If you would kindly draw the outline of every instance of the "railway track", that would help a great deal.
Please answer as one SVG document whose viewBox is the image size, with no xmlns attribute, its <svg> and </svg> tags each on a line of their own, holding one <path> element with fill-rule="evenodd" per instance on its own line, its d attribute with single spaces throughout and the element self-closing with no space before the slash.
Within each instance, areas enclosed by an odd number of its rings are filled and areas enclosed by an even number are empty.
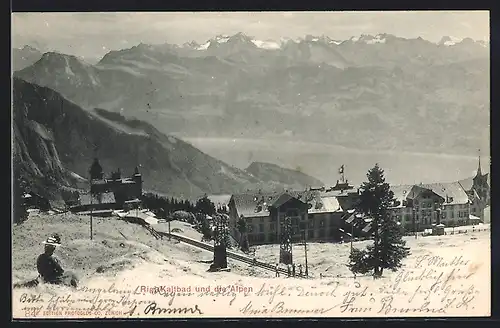
<svg viewBox="0 0 500 328">
<path fill-rule="evenodd" d="M 177 240 L 202 249 L 212 252 L 214 251 L 214 247 L 212 245 L 190 238 L 173 233 L 155 231 L 152 227 L 146 228 L 151 232 L 152 229 L 155 233 L 161 236 L 171 237 Z M 270 271 L 275 272 L 275 266 L 265 262 L 260 261 L 256 259 L 252 258 L 227 250 L 227 254 L 228 258 L 235 260 L 264 269 Z M 280 274 L 288 274 L 287 270 L 280 268 L 279 269 Z"/>
</svg>

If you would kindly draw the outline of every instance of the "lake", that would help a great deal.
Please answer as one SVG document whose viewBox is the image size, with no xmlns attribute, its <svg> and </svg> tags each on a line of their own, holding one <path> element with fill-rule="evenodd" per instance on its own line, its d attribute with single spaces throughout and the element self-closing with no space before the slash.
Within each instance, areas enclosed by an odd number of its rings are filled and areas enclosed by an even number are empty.
<svg viewBox="0 0 500 328">
<path fill-rule="evenodd" d="M 345 177 L 356 186 L 366 179 L 366 172 L 377 163 L 385 170 L 386 181 L 392 184 L 410 184 L 454 181 L 473 176 L 477 168 L 478 156 L 472 156 L 445 154 L 430 154 L 426 153 L 353 149 L 340 146 L 316 143 L 297 142 L 269 139 L 196 138 L 195 138 L 181 138 L 208 154 L 238 168 L 245 169 L 252 161 L 270 162 L 286 168 L 299 170 L 321 180 L 328 185 L 334 184 L 339 177 L 338 170 L 341 165 L 345 164 Z M 489 157 L 482 156 L 482 172 L 489 172 Z"/>
</svg>

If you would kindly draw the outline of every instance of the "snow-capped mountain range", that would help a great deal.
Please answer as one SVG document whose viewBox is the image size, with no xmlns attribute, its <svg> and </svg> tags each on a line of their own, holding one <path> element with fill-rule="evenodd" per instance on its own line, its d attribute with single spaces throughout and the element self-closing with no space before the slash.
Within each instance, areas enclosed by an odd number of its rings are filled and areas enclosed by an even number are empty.
<svg viewBox="0 0 500 328">
<path fill-rule="evenodd" d="M 238 39 L 253 43 L 256 47 L 269 50 L 282 48 L 286 43 L 291 42 L 299 43 L 304 41 L 309 42 L 320 42 L 333 45 L 340 45 L 346 43 L 369 44 L 383 44 L 388 41 L 399 40 L 418 40 L 422 41 L 422 38 L 411 39 L 407 39 L 384 33 L 378 34 L 374 36 L 367 34 L 362 34 L 358 36 L 353 36 L 346 40 L 334 40 L 327 36 L 316 36 L 308 35 L 303 38 L 292 39 L 283 37 L 278 41 L 267 39 L 269 40 L 260 40 L 247 36 L 242 33 L 238 33 L 232 36 L 228 35 L 220 35 L 208 40 L 204 44 L 199 44 L 194 41 L 185 44 L 182 46 L 198 50 L 206 50 L 212 45 L 227 43 L 228 41 Z M 489 47 L 489 41 L 481 40 L 474 40 L 470 38 L 459 38 L 451 36 L 444 36 L 441 40 L 434 44 L 448 46 L 457 45 L 461 43 L 476 43 L 484 47 Z"/>
<path fill-rule="evenodd" d="M 463 153 L 477 150 L 479 144 L 488 142 L 484 128 L 489 123 L 489 51 L 487 42 L 445 37 L 435 44 L 422 38 L 408 39 L 389 34 L 363 35 L 345 40 L 336 40 L 326 36 L 306 36 L 300 39 L 260 40 L 240 33 L 231 36 L 219 35 L 203 43 L 191 42 L 180 45 L 164 44 L 154 45 L 142 44 L 126 49 L 110 51 L 95 65 L 86 64 L 78 58 L 78 54 L 70 55 L 52 52 L 40 57 L 23 69 L 16 71 L 14 76 L 34 84 L 48 87 L 60 93 L 69 100 L 85 108 L 101 108 L 146 120 L 165 132 L 192 137 L 248 137 L 269 135 L 311 142 L 328 142 L 350 147 L 375 147 L 408 149 L 422 151 L 440 151 L 444 148 Z"/>
<path fill-rule="evenodd" d="M 342 56 L 346 50 L 351 58 L 351 51 L 356 52 L 356 47 L 374 46 L 374 51 L 382 52 L 385 45 L 389 49 L 391 44 L 396 45 L 400 50 L 409 52 L 409 54 L 422 52 L 422 47 L 429 49 L 442 47 L 446 48 L 477 51 L 478 47 L 487 50 L 490 42 L 486 40 L 474 40 L 470 38 L 459 38 L 451 36 L 444 36 L 437 44 L 420 38 L 408 39 L 385 33 L 374 35 L 364 34 L 352 37 L 346 40 L 333 39 L 324 35 L 318 36 L 308 35 L 302 38 L 295 39 L 284 37 L 277 41 L 269 39 L 263 40 L 248 36 L 241 32 L 233 35 L 218 35 L 201 44 L 195 41 L 187 42 L 181 45 L 167 43 L 156 45 L 141 44 L 130 49 L 138 47 L 149 48 L 188 57 L 209 56 L 225 56 L 247 50 L 264 51 L 269 54 L 286 50 L 290 56 L 290 50 L 309 53 L 321 62 L 328 54 L 336 57 L 334 66 L 341 68 L 351 65 L 338 57 L 335 53 L 340 50 Z M 42 57 L 43 52 L 28 45 L 23 48 L 13 49 L 14 70 L 19 70 L 32 64 Z M 328 60 L 324 60 L 328 65 L 333 63 Z M 371 47 L 362 50 L 369 52 Z M 122 50 L 109 52 L 112 53 L 121 52 Z M 323 55 L 317 56 L 318 51 Z M 79 58 L 79 54 L 74 54 Z"/>
</svg>

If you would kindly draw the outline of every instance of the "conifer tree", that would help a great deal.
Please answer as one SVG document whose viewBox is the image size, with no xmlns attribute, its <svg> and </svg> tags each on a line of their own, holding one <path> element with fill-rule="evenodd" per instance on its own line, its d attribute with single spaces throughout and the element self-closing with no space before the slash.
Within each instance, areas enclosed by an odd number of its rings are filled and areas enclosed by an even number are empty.
<svg viewBox="0 0 500 328">
<path fill-rule="evenodd" d="M 199 199 L 196 204 L 196 212 L 205 214 L 206 215 L 213 216 L 216 212 L 215 206 L 211 200 L 205 195 L 205 196 Z"/>
<path fill-rule="evenodd" d="M 353 273 L 366 273 L 373 270 L 373 274 L 374 278 L 379 278 L 383 273 L 384 268 L 393 271 L 397 271 L 401 266 L 401 261 L 410 254 L 409 248 L 405 246 L 405 241 L 402 240 L 402 232 L 397 223 L 390 215 L 389 208 L 394 202 L 394 195 L 390 188 L 389 184 L 385 182 L 384 171 L 377 163 L 367 174 L 368 181 L 363 183 L 360 189 L 359 201 L 357 205 L 357 209 L 364 214 L 372 218 L 372 226 L 374 243 L 370 245 L 364 250 L 354 249 L 350 256 L 350 262 L 348 266 Z"/>
</svg>

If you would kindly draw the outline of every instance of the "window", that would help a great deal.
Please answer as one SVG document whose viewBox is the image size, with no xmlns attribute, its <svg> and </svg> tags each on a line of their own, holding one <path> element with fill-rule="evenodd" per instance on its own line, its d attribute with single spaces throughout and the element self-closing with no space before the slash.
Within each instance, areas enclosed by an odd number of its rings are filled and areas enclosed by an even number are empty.
<svg viewBox="0 0 500 328">
<path fill-rule="evenodd" d="M 325 221 L 322 217 L 320 220 L 320 226 L 322 229 L 325 225 Z"/>
<path fill-rule="evenodd" d="M 275 231 L 276 229 L 276 225 L 277 224 L 273 223 L 271 224 L 270 225 L 270 231 Z"/>
<path fill-rule="evenodd" d="M 310 228 L 314 228 L 314 220 L 310 220 L 308 223 L 308 227 Z"/>
<path fill-rule="evenodd" d="M 259 224 L 259 230 L 260 232 L 264 232 L 264 224 Z"/>
</svg>

